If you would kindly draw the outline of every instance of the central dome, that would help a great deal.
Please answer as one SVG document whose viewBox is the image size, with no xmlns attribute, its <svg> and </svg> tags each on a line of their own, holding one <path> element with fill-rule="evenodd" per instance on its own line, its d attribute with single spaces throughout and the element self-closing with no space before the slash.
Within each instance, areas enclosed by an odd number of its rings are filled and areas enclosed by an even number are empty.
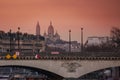
<svg viewBox="0 0 120 80">
<path fill-rule="evenodd" d="M 48 34 L 49 36 L 53 36 L 54 34 L 54 29 L 52 25 L 52 22 L 50 22 L 50 24 L 48 28 Z"/>
</svg>

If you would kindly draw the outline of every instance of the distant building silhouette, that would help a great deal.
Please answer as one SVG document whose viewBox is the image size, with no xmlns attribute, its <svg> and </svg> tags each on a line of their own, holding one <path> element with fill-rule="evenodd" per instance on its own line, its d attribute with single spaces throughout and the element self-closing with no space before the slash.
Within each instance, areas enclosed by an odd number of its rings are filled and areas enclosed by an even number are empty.
<svg viewBox="0 0 120 80">
<path fill-rule="evenodd" d="M 47 41 L 48 39 L 54 42 L 58 40 L 60 40 L 60 36 L 57 32 L 57 30 L 55 34 L 54 32 L 54 28 L 51 21 L 50 20 L 50 24 L 48 28 L 48 35 L 45 31 L 44 34 L 44 36 Z"/>
<path fill-rule="evenodd" d="M 49 37 L 53 37 L 54 35 L 54 29 L 52 25 L 52 22 L 50 20 L 50 24 L 48 28 L 48 35 Z"/>
<path fill-rule="evenodd" d="M 39 22 L 37 22 L 36 29 L 36 36 L 40 36 L 40 27 Z"/>
</svg>

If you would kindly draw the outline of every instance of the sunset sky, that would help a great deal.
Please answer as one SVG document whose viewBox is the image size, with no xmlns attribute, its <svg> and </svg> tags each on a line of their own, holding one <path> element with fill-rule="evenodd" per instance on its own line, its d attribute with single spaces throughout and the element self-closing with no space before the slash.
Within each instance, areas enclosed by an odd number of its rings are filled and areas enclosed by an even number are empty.
<svg viewBox="0 0 120 80">
<path fill-rule="evenodd" d="M 116 26 L 116 27 L 120 27 L 120 0 L 0 0 L 0 30 L 5 30 L 3 31 L 8 32 L 10 28 L 14 32 L 18 31 L 17 30 L 17 26 L 21 28 L 21 32 L 25 32 L 33 34 L 35 34 L 35 30 L 37 22 L 38 21 L 39 21 L 41 29 L 41 34 L 43 34 L 45 30 L 46 32 L 47 30 L 51 20 L 55 30 L 56 31 L 57 30 L 63 40 L 68 40 L 68 32 L 71 28 L 72 40 L 76 40 L 80 42 L 80 28 L 83 27 L 84 29 L 84 43 L 86 39 L 86 38 L 90 36 L 109 36 L 111 27 Z"/>
</svg>

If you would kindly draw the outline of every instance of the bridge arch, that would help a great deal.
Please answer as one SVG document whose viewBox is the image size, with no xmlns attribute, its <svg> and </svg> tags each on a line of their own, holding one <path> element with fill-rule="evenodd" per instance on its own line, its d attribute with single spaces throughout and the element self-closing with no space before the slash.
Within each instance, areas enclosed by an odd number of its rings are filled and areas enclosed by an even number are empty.
<svg viewBox="0 0 120 80">
<path fill-rule="evenodd" d="M 19 66 L 23 67 L 30 68 L 41 71 L 47 75 L 51 75 L 50 76 L 52 79 L 54 77 L 55 78 L 59 77 L 58 78 L 57 80 L 59 80 L 64 79 L 62 78 L 64 77 L 59 74 L 57 74 L 57 71 L 59 71 L 56 67 L 56 63 L 55 65 L 56 61 L 54 63 L 49 60 L 0 60 L 0 66 Z"/>
<path fill-rule="evenodd" d="M 108 76 L 114 78 L 116 75 L 118 79 L 119 76 L 120 78 L 120 66 L 111 66 L 113 67 L 102 68 L 104 69 L 95 70 L 93 71 L 80 76 L 79 79 L 83 79 L 87 78 L 88 79 L 94 77 L 95 79 L 95 77 L 99 79 L 102 77 Z"/>
<path fill-rule="evenodd" d="M 86 61 L 83 61 L 79 63 L 81 64 L 81 67 L 78 69 L 78 75 L 77 75 L 78 77 L 77 78 L 80 78 L 81 76 L 88 74 L 88 73 L 92 73 L 92 72 L 98 71 L 103 69 L 114 68 L 114 67 L 120 67 L 120 61 L 119 60 L 86 60 Z M 79 75 L 79 76 L 78 75 Z"/>
<path fill-rule="evenodd" d="M 5 67 L 9 67 L 13 68 L 11 67 L 21 68 L 29 70 L 32 70 L 38 72 L 47 76 L 49 80 L 62 80 L 63 78 L 63 77 L 52 72 L 38 68 L 34 67 L 27 66 L 19 65 L 0 65 L 0 67 L 4 68 Z"/>
</svg>

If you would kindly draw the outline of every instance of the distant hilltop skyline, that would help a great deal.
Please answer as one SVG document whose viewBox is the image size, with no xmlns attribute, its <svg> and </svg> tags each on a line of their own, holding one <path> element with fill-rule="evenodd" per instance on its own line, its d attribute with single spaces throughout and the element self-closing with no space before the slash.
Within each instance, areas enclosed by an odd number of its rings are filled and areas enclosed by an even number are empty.
<svg viewBox="0 0 120 80">
<path fill-rule="evenodd" d="M 49 36 L 53 36 L 55 34 L 55 30 L 52 24 L 52 21 L 50 21 L 50 23 L 47 29 L 43 31 L 45 32 L 42 34 L 41 33 L 42 28 L 40 26 L 39 21 L 37 21 L 36 30 L 36 35 L 44 35 L 48 34 Z M 56 32 L 58 35 L 57 31 L 56 29 Z M 47 32 L 47 33 L 46 34 L 46 32 Z"/>
<path fill-rule="evenodd" d="M 37 21 L 35 29 L 36 29 L 35 34 L 32 35 L 40 36 L 44 36 L 45 38 L 49 38 L 48 37 L 52 39 L 54 38 L 59 39 L 60 39 L 60 35 L 58 34 L 57 30 L 55 31 L 53 24 L 52 26 L 52 21 L 50 21 L 50 23 L 47 29 L 43 31 L 45 32 L 43 33 L 41 33 L 42 29 L 40 25 L 39 21 Z M 33 33 L 23 32 L 21 29 L 21 27 L 18 27 L 16 31 L 12 31 L 12 29 L 10 27 L 9 31 L 6 32 L 8 32 L 11 31 L 13 33 L 18 31 L 18 28 L 21 33 L 26 33 L 31 34 Z M 4 31 L 5 32 L 4 30 L 0 30 L 0 31 Z M 46 32 L 46 30 L 47 30 L 47 31 Z"/>
<path fill-rule="evenodd" d="M 61 33 L 59 30 L 55 29 L 54 23 L 53 25 L 51 20 L 50 20 L 48 25 L 46 29 L 43 27 L 42 27 L 40 22 L 38 21 L 37 20 L 35 26 L 34 24 L 34 29 L 31 29 L 35 31 L 33 32 L 29 32 L 29 26 L 27 30 L 28 31 L 24 31 L 22 28 L 24 27 L 20 26 L 22 27 L 16 27 L 16 29 L 14 28 L 13 30 L 11 26 L 10 30 L 9 28 L 8 31 L 4 30 L 2 31 L 9 32 L 11 29 L 13 33 L 14 32 L 17 32 L 18 30 L 18 28 L 20 28 L 20 32 L 22 33 L 26 33 L 36 35 L 45 36 L 43 37 L 52 36 L 50 37 L 56 36 L 55 39 L 58 38 L 56 39 L 60 39 L 60 38 L 62 35 L 57 32 L 60 32 Z M 83 28 L 83 36 L 84 40 L 83 38 L 84 41 L 83 42 L 85 43 L 88 37 L 102 37 L 111 36 L 109 35 L 101 35 L 103 36 L 95 35 L 88 35 L 86 38 L 86 34 L 85 36 L 86 32 L 84 32 L 84 27 L 83 25 L 79 30 L 79 32 L 76 36 L 80 37 L 79 38 L 79 40 L 75 39 L 72 38 L 75 37 L 71 34 L 71 37 L 72 37 L 71 40 L 73 41 L 77 41 L 81 43 L 81 28 L 82 28 Z M 62 40 L 69 41 L 69 30 L 71 30 L 71 32 L 71 33 L 75 31 L 72 30 L 73 29 L 68 29 L 66 32 L 61 32 L 64 33 L 68 36 L 66 38 L 68 39 L 66 39 L 63 37 L 61 38 Z M 63 29 L 64 31 L 64 28 Z"/>
<path fill-rule="evenodd" d="M 47 32 L 45 30 L 44 34 L 41 34 L 41 28 L 38 20 L 36 27 L 36 36 L 44 36 L 46 40 L 49 39 L 53 41 L 55 41 L 60 40 L 60 36 L 57 32 L 57 29 L 56 31 L 55 33 L 54 26 L 52 25 L 52 21 L 50 21 L 50 23 L 48 27 Z"/>
</svg>

